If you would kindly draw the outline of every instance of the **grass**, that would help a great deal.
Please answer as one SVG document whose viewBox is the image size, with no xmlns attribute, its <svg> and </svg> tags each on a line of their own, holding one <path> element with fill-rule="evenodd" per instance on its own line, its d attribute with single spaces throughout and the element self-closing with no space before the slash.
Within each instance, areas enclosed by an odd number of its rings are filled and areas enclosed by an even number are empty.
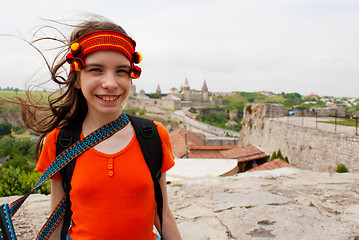
<svg viewBox="0 0 359 240">
<path fill-rule="evenodd" d="M 22 90 L 18 91 L 17 93 L 13 90 L 0 90 L 0 97 L 1 97 L 9 99 L 13 99 L 14 96 L 17 96 L 22 98 L 26 98 L 26 92 Z M 47 99 L 47 98 L 52 92 L 33 91 L 32 91 L 32 96 L 33 96 L 38 99 L 38 97 L 39 99 L 42 95 L 43 99 Z"/>
<path fill-rule="evenodd" d="M 239 94 L 241 93 L 237 93 L 231 96 L 225 96 L 224 95 L 223 100 L 227 100 L 231 102 L 248 102 L 247 98 L 242 96 L 242 95 Z"/>
<path fill-rule="evenodd" d="M 282 96 L 280 95 L 276 95 L 278 96 L 268 97 L 265 99 L 259 102 L 266 103 L 283 103 L 283 105 L 286 99 Z"/>
<path fill-rule="evenodd" d="M 347 120 L 338 120 L 336 123 L 337 125 L 348 126 L 352 127 L 356 127 L 356 123 L 355 119 L 349 119 Z M 335 122 L 336 121 L 317 121 L 321 123 L 335 124 Z M 359 119 L 358 121 L 358 127 L 359 125 Z"/>
<path fill-rule="evenodd" d="M 36 136 L 27 131 L 23 132 L 25 133 L 20 134 L 12 133 L 12 136 L 16 137 L 14 138 L 17 139 L 23 139 L 36 137 Z"/>
</svg>

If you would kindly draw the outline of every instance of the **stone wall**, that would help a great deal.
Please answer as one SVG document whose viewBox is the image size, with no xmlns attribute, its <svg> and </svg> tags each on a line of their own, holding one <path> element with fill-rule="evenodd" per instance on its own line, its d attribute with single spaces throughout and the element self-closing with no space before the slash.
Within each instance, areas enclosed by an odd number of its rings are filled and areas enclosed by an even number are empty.
<svg viewBox="0 0 359 240">
<path fill-rule="evenodd" d="M 280 149 L 284 156 L 288 156 L 290 163 L 302 169 L 307 169 L 317 171 L 335 171 L 337 164 L 343 164 L 352 172 L 359 172 L 359 136 L 350 135 L 342 133 L 326 131 L 320 129 L 312 128 L 281 121 L 277 118 L 268 118 L 268 116 L 276 115 L 274 109 L 280 109 L 276 104 L 257 104 L 251 106 L 250 112 L 245 107 L 243 122 L 243 126 L 240 137 L 239 145 L 253 145 L 260 148 L 269 154 Z"/>
<path fill-rule="evenodd" d="M 313 108 L 313 111 L 316 112 L 316 113 L 318 117 L 327 116 L 347 116 L 351 114 L 347 111 L 347 108 L 345 104 L 331 104 L 326 108 Z"/>
<path fill-rule="evenodd" d="M 201 116 L 204 115 L 209 116 L 214 114 L 225 115 L 227 114 L 227 110 L 223 109 L 215 109 L 209 108 L 211 109 L 205 108 L 201 109 L 199 109 L 200 114 Z"/>
<path fill-rule="evenodd" d="M 217 146 L 224 145 L 238 145 L 238 137 L 227 137 L 211 136 L 207 136 L 204 138 L 204 142 L 206 146 L 211 145 L 211 146 L 215 145 Z"/>
<path fill-rule="evenodd" d="M 184 108 L 192 107 L 197 108 L 210 107 L 215 106 L 215 102 L 211 101 L 200 101 L 196 102 L 186 101 L 182 101 L 181 103 L 181 107 Z"/>
<path fill-rule="evenodd" d="M 155 106 L 168 109 L 177 110 L 181 109 L 181 101 L 179 100 L 158 99 L 141 99 L 131 98 L 129 97 L 126 101 L 124 105 L 125 110 L 126 109 L 135 108 L 139 108 L 144 109 L 146 108 Z"/>
</svg>

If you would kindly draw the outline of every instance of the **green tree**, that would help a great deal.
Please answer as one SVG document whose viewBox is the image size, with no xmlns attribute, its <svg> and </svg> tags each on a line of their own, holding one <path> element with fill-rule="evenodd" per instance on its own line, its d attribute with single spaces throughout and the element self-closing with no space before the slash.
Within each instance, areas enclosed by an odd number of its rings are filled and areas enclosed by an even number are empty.
<svg viewBox="0 0 359 240">
<path fill-rule="evenodd" d="M 10 123 L 6 122 L 1 122 L 0 125 L 0 137 L 11 134 L 12 125 Z"/>
<path fill-rule="evenodd" d="M 277 156 L 276 152 L 273 152 L 269 161 L 271 161 L 277 158 Z"/>
<path fill-rule="evenodd" d="M 283 160 L 284 160 L 284 158 L 282 154 L 280 148 L 277 153 L 277 158 L 279 158 Z"/>
<path fill-rule="evenodd" d="M 153 99 L 160 99 L 161 97 L 159 94 L 155 93 L 152 93 L 148 94 L 149 97 Z"/>
<path fill-rule="evenodd" d="M 298 93 L 287 93 L 287 94 L 283 92 L 282 94 L 281 92 L 282 97 L 286 98 L 285 99 L 284 105 L 287 107 L 292 107 L 300 104 L 304 102 L 301 95 Z"/>
<path fill-rule="evenodd" d="M 283 160 L 287 162 L 288 164 L 289 162 L 288 157 L 283 157 L 283 156 L 280 149 L 276 152 L 273 152 L 269 161 L 271 161 L 278 158 Z"/>
<path fill-rule="evenodd" d="M 0 157 L 4 157 L 10 155 L 13 150 L 13 147 L 15 143 L 15 139 L 14 137 L 10 135 L 7 135 L 0 138 Z"/>
<path fill-rule="evenodd" d="M 0 157 L 10 156 L 10 160 L 2 164 L 2 167 L 7 168 L 10 166 L 16 168 L 18 167 L 24 170 L 29 171 L 33 170 L 35 166 L 35 148 L 36 142 L 29 139 L 15 139 L 12 135 L 7 135 L 0 138 Z"/>
</svg>

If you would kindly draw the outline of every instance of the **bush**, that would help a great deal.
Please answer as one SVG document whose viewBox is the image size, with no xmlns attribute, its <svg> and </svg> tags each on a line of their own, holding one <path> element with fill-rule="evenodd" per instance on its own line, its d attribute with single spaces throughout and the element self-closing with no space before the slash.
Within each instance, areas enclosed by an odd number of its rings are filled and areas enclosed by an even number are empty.
<svg viewBox="0 0 359 240">
<path fill-rule="evenodd" d="M 249 114 L 253 113 L 252 112 L 252 108 L 251 110 L 252 106 L 253 105 L 249 104 L 244 107 L 244 111 Z"/>
<path fill-rule="evenodd" d="M 9 168 L 2 168 L 0 171 L 0 197 L 3 197 L 17 195 L 24 195 L 30 192 L 33 187 L 37 182 L 42 175 L 43 174 L 34 171 L 28 172 L 22 170 L 18 167 L 14 169 L 11 165 Z M 32 193 L 50 194 L 50 181 L 49 180 Z"/>
<path fill-rule="evenodd" d="M 127 114 L 133 115 L 137 115 L 137 112 L 139 116 L 144 116 L 145 114 L 145 113 L 142 109 L 138 108 L 129 108 L 131 109 L 126 109 L 123 111 Z"/>
<path fill-rule="evenodd" d="M 349 172 L 349 171 L 345 165 L 343 164 L 339 164 L 337 167 L 337 168 L 336 172 L 339 173 L 345 173 Z"/>
</svg>

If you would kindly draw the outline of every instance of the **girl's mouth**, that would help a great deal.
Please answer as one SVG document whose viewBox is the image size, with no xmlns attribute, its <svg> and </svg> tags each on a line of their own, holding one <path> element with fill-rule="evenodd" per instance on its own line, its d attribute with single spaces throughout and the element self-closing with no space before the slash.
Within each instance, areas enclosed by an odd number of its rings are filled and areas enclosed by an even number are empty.
<svg viewBox="0 0 359 240">
<path fill-rule="evenodd" d="M 121 95 L 116 95 L 118 96 L 114 95 L 110 96 L 102 95 L 97 95 L 98 98 L 104 101 L 108 102 L 112 101 L 116 101 L 120 96 Z"/>
</svg>

